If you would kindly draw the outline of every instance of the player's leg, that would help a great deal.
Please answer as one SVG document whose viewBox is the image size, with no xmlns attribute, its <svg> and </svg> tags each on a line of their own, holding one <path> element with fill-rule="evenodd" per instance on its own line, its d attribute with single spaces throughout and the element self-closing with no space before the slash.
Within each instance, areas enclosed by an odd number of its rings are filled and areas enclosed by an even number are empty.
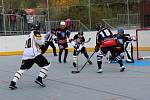
<svg viewBox="0 0 150 100">
<path fill-rule="evenodd" d="M 52 47 L 54 56 L 57 56 L 56 49 L 56 48 L 53 42 L 49 42 L 49 45 Z"/>
<path fill-rule="evenodd" d="M 101 47 L 101 48 L 97 53 L 97 61 L 98 69 L 97 73 L 102 73 L 102 61 L 104 54 L 108 53 L 107 52 L 107 48 Z"/>
<path fill-rule="evenodd" d="M 111 46 L 109 49 L 113 57 L 115 57 L 116 61 L 119 63 L 120 67 L 121 67 L 120 72 L 122 72 L 126 69 L 125 68 L 123 64 L 122 59 L 118 52 L 117 51 L 115 46 Z"/>
<path fill-rule="evenodd" d="M 43 55 L 39 55 L 34 59 L 36 64 L 41 67 L 40 73 L 39 74 L 35 81 L 36 83 L 43 87 L 45 87 L 45 85 L 42 80 L 42 79 L 47 77 L 48 70 L 50 66 L 50 64 L 47 60 Z"/>
<path fill-rule="evenodd" d="M 68 52 L 68 48 L 65 49 L 64 58 L 64 63 L 68 62 L 67 61 L 66 58 L 67 60 Z"/>
<path fill-rule="evenodd" d="M 63 50 L 63 46 L 61 45 L 59 45 L 59 55 L 58 60 L 60 64 L 61 62 L 61 58 Z"/>
<path fill-rule="evenodd" d="M 75 48 L 73 54 L 73 65 L 75 70 L 78 70 L 78 58 L 79 50 L 78 52 Z"/>
<path fill-rule="evenodd" d="M 82 47 L 81 49 L 81 53 L 85 55 L 84 56 L 87 58 L 85 59 L 90 59 L 89 58 L 89 56 L 85 47 Z M 93 63 L 89 60 L 87 61 L 89 62 L 87 63 L 91 64 Z"/>
<path fill-rule="evenodd" d="M 68 51 L 68 44 L 64 44 L 64 51 L 65 49 L 64 56 L 64 63 L 68 62 L 67 61 Z"/>
<path fill-rule="evenodd" d="M 20 68 L 15 74 L 15 75 L 9 86 L 9 88 L 13 89 L 17 88 L 16 85 L 16 84 L 23 74 L 24 72 L 31 68 L 34 63 L 33 59 L 29 59 L 31 60 L 23 60 Z"/>
</svg>

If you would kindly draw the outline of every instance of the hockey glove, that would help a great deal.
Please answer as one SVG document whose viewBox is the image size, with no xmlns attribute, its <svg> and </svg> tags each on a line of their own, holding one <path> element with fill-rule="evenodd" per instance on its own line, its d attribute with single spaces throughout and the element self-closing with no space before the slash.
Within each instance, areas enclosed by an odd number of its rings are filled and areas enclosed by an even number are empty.
<svg viewBox="0 0 150 100">
<path fill-rule="evenodd" d="M 56 37 L 54 40 L 56 44 L 58 43 L 58 39 Z"/>
<path fill-rule="evenodd" d="M 96 44 L 95 48 L 95 52 L 98 52 L 99 50 L 99 48 Z"/>
<path fill-rule="evenodd" d="M 47 51 L 49 45 L 48 44 L 44 45 L 46 44 L 40 46 L 40 47 L 42 55 L 43 54 Z"/>
</svg>

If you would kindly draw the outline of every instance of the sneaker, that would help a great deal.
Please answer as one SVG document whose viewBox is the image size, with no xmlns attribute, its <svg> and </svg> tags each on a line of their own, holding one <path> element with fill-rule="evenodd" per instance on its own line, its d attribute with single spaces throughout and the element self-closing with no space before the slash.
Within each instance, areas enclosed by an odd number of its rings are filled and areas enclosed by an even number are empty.
<svg viewBox="0 0 150 100">
<path fill-rule="evenodd" d="M 58 60 L 60 64 L 61 63 L 62 63 L 60 56 Z"/>
<path fill-rule="evenodd" d="M 41 77 L 37 76 L 39 77 L 35 80 L 35 83 L 39 84 L 40 86 L 45 87 L 45 85 L 42 81 L 42 77 Z"/>
<path fill-rule="evenodd" d="M 64 63 L 68 63 L 67 62 L 64 58 Z"/>
<path fill-rule="evenodd" d="M 102 73 L 103 72 L 102 69 L 98 69 L 97 73 Z"/>
<path fill-rule="evenodd" d="M 54 56 L 57 56 L 57 54 L 54 54 Z"/>
<path fill-rule="evenodd" d="M 121 66 L 121 68 L 120 72 L 124 72 L 125 68 L 125 66 Z"/>
<path fill-rule="evenodd" d="M 62 63 L 60 59 L 59 62 L 60 63 Z"/>
<path fill-rule="evenodd" d="M 89 59 L 88 63 L 91 65 L 93 64 Z"/>
<path fill-rule="evenodd" d="M 17 88 L 16 86 L 16 82 L 12 81 L 11 82 L 9 86 L 9 88 L 13 90 Z"/>
</svg>

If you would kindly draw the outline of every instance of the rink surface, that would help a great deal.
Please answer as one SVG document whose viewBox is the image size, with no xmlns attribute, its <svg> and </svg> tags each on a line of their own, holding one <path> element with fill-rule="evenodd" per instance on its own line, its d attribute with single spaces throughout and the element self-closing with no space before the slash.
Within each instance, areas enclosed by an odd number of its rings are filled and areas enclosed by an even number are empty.
<svg viewBox="0 0 150 100">
<path fill-rule="evenodd" d="M 49 69 L 48 76 L 45 80 L 43 80 L 46 85 L 47 86 L 43 88 L 33 82 L 39 73 L 40 68 L 35 65 L 23 75 L 21 79 L 18 81 L 17 86 L 18 88 L 15 90 L 11 90 L 8 88 L 11 81 L 15 73 L 19 68 L 21 63 L 21 55 L 17 56 L 0 56 L 0 100 L 150 100 L 150 60 L 148 61 L 137 61 L 133 64 L 124 63 L 124 64 L 127 68 L 125 72 L 119 72 L 120 68 L 118 64 L 117 63 L 113 63 L 111 64 L 107 63 L 106 59 L 104 59 L 103 66 L 103 73 L 99 74 L 97 72 L 96 56 L 95 54 L 92 58 L 93 65 L 88 65 L 78 74 L 71 74 L 72 69 L 73 71 L 72 60 L 72 55 L 73 54 L 69 53 L 68 59 L 66 64 L 63 63 L 61 64 L 57 62 L 58 57 L 54 57 L 52 54 L 48 53 L 45 55 L 51 63 L 51 68 Z M 86 60 L 83 55 L 79 55 L 79 66 L 82 67 Z"/>
</svg>

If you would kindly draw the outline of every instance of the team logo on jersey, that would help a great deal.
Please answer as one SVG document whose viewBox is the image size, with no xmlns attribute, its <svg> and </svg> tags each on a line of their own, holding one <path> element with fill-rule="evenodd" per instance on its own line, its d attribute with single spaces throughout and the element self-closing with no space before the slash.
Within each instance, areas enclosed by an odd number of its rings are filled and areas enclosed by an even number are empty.
<svg viewBox="0 0 150 100">
<path fill-rule="evenodd" d="M 62 37 L 65 37 L 65 32 L 61 32 Z"/>
</svg>

